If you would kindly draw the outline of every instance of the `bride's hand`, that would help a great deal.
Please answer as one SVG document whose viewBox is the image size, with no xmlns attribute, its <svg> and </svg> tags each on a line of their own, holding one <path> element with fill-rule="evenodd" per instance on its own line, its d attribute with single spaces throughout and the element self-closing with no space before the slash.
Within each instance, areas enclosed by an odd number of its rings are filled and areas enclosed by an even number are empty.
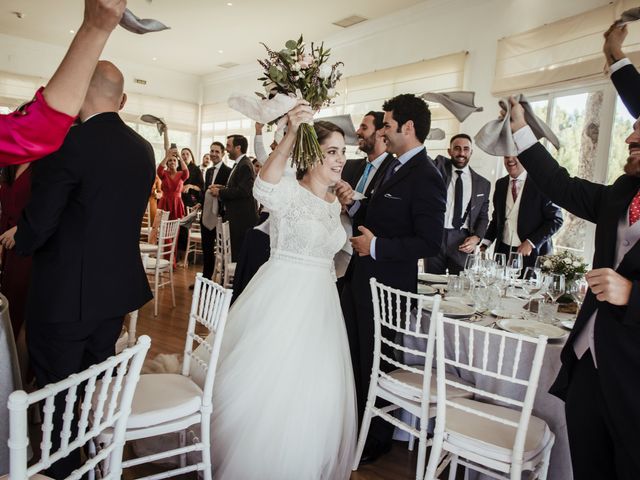
<svg viewBox="0 0 640 480">
<path fill-rule="evenodd" d="M 287 133 L 293 134 L 297 133 L 300 125 L 304 123 L 312 123 L 313 119 L 313 111 L 310 106 L 309 103 L 304 100 L 299 100 L 296 106 L 291 110 L 287 113 L 288 120 Z"/>
</svg>

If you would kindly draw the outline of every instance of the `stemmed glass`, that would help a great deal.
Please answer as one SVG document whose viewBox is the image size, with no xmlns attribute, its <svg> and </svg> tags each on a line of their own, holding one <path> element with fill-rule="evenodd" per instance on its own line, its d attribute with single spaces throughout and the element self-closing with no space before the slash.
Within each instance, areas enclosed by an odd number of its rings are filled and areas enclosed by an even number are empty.
<svg viewBox="0 0 640 480">
<path fill-rule="evenodd" d="M 588 284 L 584 278 L 580 278 L 572 282 L 567 290 L 567 294 L 568 292 L 576 302 L 578 306 L 578 312 L 581 307 L 589 287 L 588 288 Z"/>
<path fill-rule="evenodd" d="M 550 274 L 551 279 L 547 289 L 546 293 L 550 296 L 554 303 L 566 292 L 565 283 L 565 278 L 564 274 Z"/>
<path fill-rule="evenodd" d="M 507 259 L 505 254 L 503 253 L 494 253 L 493 258 L 493 259 L 498 267 L 499 268 L 504 268 L 506 265 L 506 261 Z"/>
<path fill-rule="evenodd" d="M 534 267 L 526 267 L 523 277 L 521 287 L 526 291 L 528 301 L 527 306 L 528 315 L 531 313 L 531 306 L 532 300 L 536 295 L 542 288 L 543 284 L 543 276 L 540 270 Z"/>
<path fill-rule="evenodd" d="M 509 275 L 510 279 L 510 289 L 514 287 L 516 280 L 520 275 L 523 265 L 523 258 L 522 254 L 515 252 L 511 252 L 508 257 L 506 269 Z"/>
</svg>

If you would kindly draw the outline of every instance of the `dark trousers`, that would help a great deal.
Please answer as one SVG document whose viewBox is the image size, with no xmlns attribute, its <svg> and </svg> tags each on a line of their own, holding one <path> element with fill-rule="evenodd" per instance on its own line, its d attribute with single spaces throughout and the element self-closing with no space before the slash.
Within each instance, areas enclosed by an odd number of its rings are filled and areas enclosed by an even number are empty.
<svg viewBox="0 0 640 480">
<path fill-rule="evenodd" d="M 534 267 L 535 263 L 538 256 L 537 250 L 534 248 L 529 256 L 523 256 L 523 265 L 522 274 L 524 274 L 524 270 L 528 267 Z M 506 255 L 506 260 L 508 260 L 509 252 L 516 252 L 517 247 L 512 247 L 502 242 L 498 242 L 494 250 L 494 253 L 502 253 Z"/>
<path fill-rule="evenodd" d="M 451 275 L 457 275 L 464 268 L 466 260 L 468 254 L 460 251 L 459 247 L 470 234 L 469 229 L 445 229 L 442 243 L 439 254 L 426 260 L 426 272 L 437 274 L 445 274 L 447 269 Z"/>
<path fill-rule="evenodd" d="M 265 233 L 254 228 L 249 230 L 246 234 L 236 267 L 234 274 L 232 305 L 246 287 L 262 265 L 268 261 L 270 254 L 270 237 Z"/>
<path fill-rule="evenodd" d="M 36 321 L 27 321 L 27 341 L 30 363 L 35 374 L 38 387 L 41 388 L 48 384 L 68 378 L 71 374 L 80 372 L 92 365 L 103 361 L 115 354 L 115 345 L 121 331 L 124 317 L 120 316 L 96 322 L 44 323 Z M 80 451 L 76 450 L 50 467 L 45 474 L 55 479 L 66 478 L 72 471 L 80 466 Z M 60 434 L 62 430 L 65 405 L 64 395 L 58 395 L 55 400 L 55 410 L 53 415 L 52 452 L 56 451 L 60 444 Z M 77 426 L 77 414 L 73 421 L 72 432 Z M 78 401 L 82 398 L 79 392 Z"/>
<path fill-rule="evenodd" d="M 350 275 L 345 281 L 341 296 L 341 306 L 343 311 L 353 367 L 356 392 L 359 423 L 361 423 L 365 410 L 373 364 L 374 340 L 374 326 L 373 309 L 370 288 L 359 288 L 356 282 L 352 283 Z M 371 423 L 367 443 L 376 442 L 383 445 L 389 445 L 392 440 L 394 426 L 376 416 Z M 383 343 L 381 347 L 383 354 L 393 358 L 393 350 L 387 345 Z M 390 365 L 385 362 L 381 362 L 380 367 L 383 372 L 393 371 L 396 367 Z M 395 341 L 395 335 L 384 327 L 381 334 L 390 340 Z M 377 407 L 383 407 L 389 403 L 379 399 L 375 402 Z"/>
<path fill-rule="evenodd" d="M 216 227 L 210 230 L 203 225 L 201 225 L 201 232 L 203 256 L 203 277 L 211 280 L 214 272 L 215 260 Z"/>
<path fill-rule="evenodd" d="M 638 442 L 632 442 L 620 435 L 610 412 L 610 406 L 606 404 L 598 376 L 598 372 L 594 366 L 591 354 L 588 350 L 574 366 L 566 400 L 565 407 L 574 479 L 579 480 L 605 479 L 610 480 L 630 480 L 640 478 L 640 458 L 634 447 Z"/>
</svg>

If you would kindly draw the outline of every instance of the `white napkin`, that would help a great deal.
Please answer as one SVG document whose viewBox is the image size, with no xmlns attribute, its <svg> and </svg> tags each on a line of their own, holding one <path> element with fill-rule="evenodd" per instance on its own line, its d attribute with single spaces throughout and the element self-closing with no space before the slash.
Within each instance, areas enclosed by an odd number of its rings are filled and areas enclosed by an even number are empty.
<svg viewBox="0 0 640 480">
<path fill-rule="evenodd" d="M 154 19 L 141 19 L 135 15 L 127 8 L 124 13 L 119 23 L 125 29 L 133 33 L 140 34 L 145 34 L 145 33 L 162 31 L 171 28 Z"/>
<path fill-rule="evenodd" d="M 228 100 L 229 107 L 241 113 L 245 116 L 259 123 L 267 124 L 282 116 L 292 109 L 296 104 L 298 99 L 282 94 L 276 94 L 273 98 L 266 100 L 262 100 L 257 97 L 238 94 L 232 94 Z"/>
</svg>

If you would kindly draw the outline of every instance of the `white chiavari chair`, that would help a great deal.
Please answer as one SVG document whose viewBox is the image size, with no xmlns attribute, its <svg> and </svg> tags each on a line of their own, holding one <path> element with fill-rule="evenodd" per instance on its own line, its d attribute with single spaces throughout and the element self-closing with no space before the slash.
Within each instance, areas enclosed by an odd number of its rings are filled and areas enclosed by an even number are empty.
<svg viewBox="0 0 640 480">
<path fill-rule="evenodd" d="M 173 307 L 176 307 L 173 274 L 180 220 L 175 220 L 167 220 L 161 222 L 155 256 L 150 256 L 147 262 L 146 271 L 152 282 L 154 295 L 154 316 L 158 315 L 158 298 L 159 288 L 169 284 L 171 288 L 172 302 Z M 163 278 L 167 276 L 167 281 Z"/>
<path fill-rule="evenodd" d="M 450 462 L 450 480 L 455 479 L 458 464 L 495 478 L 515 480 L 523 478 L 523 472 L 530 472 L 526 478 L 546 480 L 550 455 L 555 437 L 544 421 L 532 415 L 533 404 L 547 341 L 545 336 L 536 337 L 511 333 L 462 321 L 445 318 L 439 313 L 437 320 L 436 340 L 437 360 L 437 414 L 432 449 L 426 479 L 431 480 L 437 478 L 437 464 Z M 450 369 L 489 379 L 492 386 L 492 392 L 477 386 L 465 385 L 445 376 Z M 460 388 L 474 395 L 474 399 L 450 397 L 449 388 Z M 515 399 L 495 392 L 505 391 L 514 386 L 522 392 L 521 399 Z M 522 352 L 530 348 L 534 350 L 533 361 Z"/>
<path fill-rule="evenodd" d="M 152 229 L 149 204 L 148 203 L 142 220 L 140 233 L 140 237 L 149 241 L 149 236 L 151 233 Z"/>
<path fill-rule="evenodd" d="M 191 252 L 193 255 L 193 260 L 195 264 L 197 254 L 198 255 L 202 255 L 202 240 L 200 220 L 200 213 L 194 222 L 192 222 L 188 230 L 187 242 L 183 264 L 185 268 L 188 266 L 188 257 Z M 191 207 L 187 207 L 187 213 L 190 214 L 193 209 Z"/>
<path fill-rule="evenodd" d="M 370 281 L 374 311 L 374 357 L 370 384 L 365 411 L 360 431 L 353 469 L 357 470 L 372 419 L 377 416 L 403 430 L 419 440 L 416 479 L 421 480 L 425 472 L 426 460 L 426 449 L 431 444 L 427 436 L 428 420 L 435 415 L 434 405 L 436 398 L 435 386 L 431 381 L 433 365 L 435 338 L 435 322 L 430 322 L 427 328 L 423 325 L 423 311 L 432 310 L 432 318 L 439 311 L 440 296 L 429 298 L 422 295 L 406 292 L 383 285 L 373 277 Z M 403 409 L 419 420 L 418 427 L 393 416 L 393 412 Z M 400 339 L 408 336 L 414 339 L 415 343 L 427 345 L 424 350 L 405 347 Z M 375 406 L 378 398 L 388 402 L 387 407 Z M 471 396 L 458 388 L 452 394 Z M 383 335 L 383 329 L 389 333 Z"/>
<path fill-rule="evenodd" d="M 136 385 L 150 341 L 149 336 L 142 336 L 136 345 L 104 361 L 66 379 L 28 394 L 20 389 L 10 395 L 8 405 L 10 413 L 10 474 L 2 479 L 50 478 L 37 473 L 46 469 L 58 460 L 67 456 L 75 450 L 82 447 L 108 429 L 113 432 L 112 439 L 98 454 L 87 459 L 85 463 L 66 478 L 75 480 L 91 474 L 102 463 L 108 463 L 108 470 L 103 473 L 103 479 L 120 479 L 122 471 L 121 463 L 126 426 Z M 28 432 L 27 411 L 29 406 L 44 402 L 43 413 L 41 451 L 39 460 L 28 467 Z M 52 437 L 53 429 L 54 400 L 59 394 L 65 400 L 64 417 L 59 446 L 54 452 Z M 82 389 L 84 397 L 76 409 Z M 77 431 L 72 427 L 77 422 Z"/>
<path fill-rule="evenodd" d="M 181 432 L 181 447 L 123 462 L 123 468 L 180 455 L 182 465 L 155 478 L 166 478 L 200 470 L 205 480 L 211 480 L 212 468 L 210 454 L 210 420 L 212 409 L 212 393 L 219 354 L 232 292 L 205 278 L 199 272 L 196 277 L 187 331 L 182 369 L 181 374 L 150 374 L 142 375 L 135 394 L 126 434 L 127 441 L 175 432 Z M 190 445 L 184 445 L 185 430 L 196 424 L 200 430 L 199 437 Z M 192 465 L 186 465 L 186 453 L 201 452 L 201 461 Z M 194 350 L 194 345 L 200 349 Z"/>
<path fill-rule="evenodd" d="M 157 250 L 157 242 L 159 231 L 160 226 L 162 221 L 167 221 L 169 218 L 169 212 L 162 210 L 157 210 L 151 230 L 148 236 L 148 242 L 140 242 L 140 249 L 141 253 L 155 254 Z"/>
<path fill-rule="evenodd" d="M 232 254 L 230 236 L 230 232 L 229 221 L 222 223 L 222 275 L 223 279 L 222 284 L 225 288 L 231 288 L 232 286 L 235 273 L 236 263 L 232 261 Z"/>
</svg>

